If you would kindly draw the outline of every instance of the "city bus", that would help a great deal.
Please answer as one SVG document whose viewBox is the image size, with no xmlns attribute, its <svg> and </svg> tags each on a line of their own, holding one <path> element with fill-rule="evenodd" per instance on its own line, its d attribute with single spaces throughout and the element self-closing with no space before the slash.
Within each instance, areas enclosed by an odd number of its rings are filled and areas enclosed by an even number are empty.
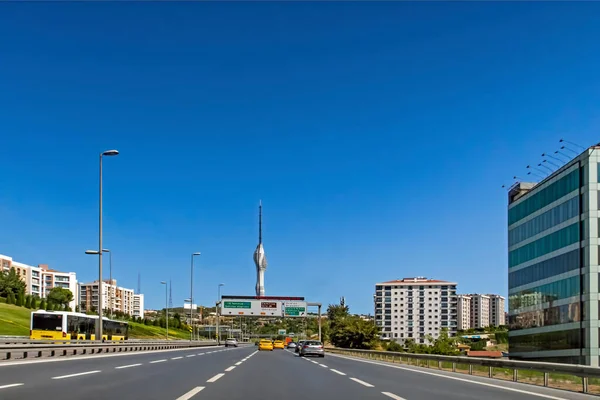
<svg viewBox="0 0 600 400">
<path fill-rule="evenodd" d="M 30 339 L 69 340 L 96 340 L 95 327 L 99 316 L 73 312 L 37 310 L 31 313 L 30 335 Z M 128 340 L 128 323 L 123 321 L 116 321 L 103 317 L 103 340 Z"/>
</svg>

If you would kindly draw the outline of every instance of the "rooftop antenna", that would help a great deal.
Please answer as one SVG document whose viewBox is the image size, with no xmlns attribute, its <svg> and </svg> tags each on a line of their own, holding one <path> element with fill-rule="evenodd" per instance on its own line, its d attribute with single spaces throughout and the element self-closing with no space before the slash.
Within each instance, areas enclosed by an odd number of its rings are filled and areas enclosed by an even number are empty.
<svg viewBox="0 0 600 400">
<path fill-rule="evenodd" d="M 540 164 L 539 162 L 538 167 L 544 167 L 548 169 L 551 173 L 554 172 L 551 168 L 541 163 Z"/>
<path fill-rule="evenodd" d="M 565 162 L 569 162 L 571 159 L 571 157 L 570 157 L 564 153 L 560 152 L 560 150 L 558 150 L 554 152 L 554 154 L 563 156 L 563 157 L 567 158 L 567 161 Z"/>
<path fill-rule="evenodd" d="M 551 158 L 558 161 L 563 164 L 564 164 L 564 161 L 547 153 L 542 153 L 541 157 L 546 157 Z"/>
<path fill-rule="evenodd" d="M 576 155 L 577 155 L 579 154 L 575 151 L 563 145 L 560 149 L 563 150 L 567 150 L 572 152 Z"/>
<path fill-rule="evenodd" d="M 583 150 L 587 149 L 586 148 L 580 145 L 570 141 L 565 140 L 561 138 L 559 141 L 559 143 L 565 143 L 581 148 Z"/>
<path fill-rule="evenodd" d="M 532 165 L 527 165 L 526 169 L 532 170 L 530 172 L 534 174 L 543 175 L 544 179 L 548 174 L 545 171 L 539 168 L 533 167 L 530 166 Z M 532 171 L 536 171 L 535 173 Z"/>
<path fill-rule="evenodd" d="M 551 165 L 552 165 L 557 168 L 560 168 L 560 166 L 555 163 L 552 162 L 546 159 L 545 159 L 541 162 L 546 163 L 546 162 Z"/>
</svg>

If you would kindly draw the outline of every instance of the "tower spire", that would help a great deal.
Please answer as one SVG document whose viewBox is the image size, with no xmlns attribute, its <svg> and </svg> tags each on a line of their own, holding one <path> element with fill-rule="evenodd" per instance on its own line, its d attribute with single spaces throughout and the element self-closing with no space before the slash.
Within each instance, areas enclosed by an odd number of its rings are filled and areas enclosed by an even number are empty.
<svg viewBox="0 0 600 400">
<path fill-rule="evenodd" d="M 259 244 L 262 244 L 262 200 L 260 200 L 259 203 Z"/>
<path fill-rule="evenodd" d="M 265 253 L 264 248 L 262 242 L 262 199 L 259 203 L 259 242 L 255 250 L 253 257 L 256 268 L 257 275 L 256 288 L 255 286 L 257 296 L 265 296 L 264 275 L 265 271 L 267 267 L 267 262 Z"/>
</svg>

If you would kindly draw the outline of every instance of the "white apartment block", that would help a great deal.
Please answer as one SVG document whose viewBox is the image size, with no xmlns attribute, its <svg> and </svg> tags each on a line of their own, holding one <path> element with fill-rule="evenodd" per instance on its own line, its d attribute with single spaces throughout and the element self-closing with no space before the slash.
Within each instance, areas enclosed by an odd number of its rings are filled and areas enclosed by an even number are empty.
<svg viewBox="0 0 600 400">
<path fill-rule="evenodd" d="M 114 278 L 112 281 L 103 281 L 101 286 L 102 288 L 102 301 L 104 310 L 119 311 L 132 316 L 143 316 L 144 303 L 143 294 L 134 295 L 134 290 L 118 286 L 117 282 Z M 79 301 L 82 311 L 89 311 L 93 308 L 97 310 L 99 305 L 98 290 L 98 280 L 91 283 L 81 284 L 79 289 L 80 297 Z M 135 300 L 137 295 L 137 302 Z"/>
<path fill-rule="evenodd" d="M 40 264 L 37 266 L 32 266 L 14 261 L 10 256 L 0 255 L 0 270 L 4 271 L 8 271 L 13 267 L 17 274 L 26 284 L 26 293 L 42 298 L 46 298 L 51 289 L 55 287 L 61 287 L 70 290 L 73 294 L 73 300 L 69 305 L 73 311 L 78 303 L 78 287 L 76 273 L 72 272 L 61 272 L 50 268 L 45 264 Z"/>
<path fill-rule="evenodd" d="M 412 339 L 416 343 L 429 344 L 426 337 L 431 336 L 434 340 L 438 337 L 442 329 L 446 328 L 450 336 L 455 336 L 457 328 L 457 302 L 456 289 L 457 283 L 438 280 L 432 280 L 422 277 L 416 277 L 377 283 L 375 289 L 375 323 L 381 330 L 381 337 L 397 341 L 402 343 L 408 339 Z"/>
<path fill-rule="evenodd" d="M 457 309 L 458 313 L 458 330 L 468 330 L 471 326 L 471 312 L 472 300 L 469 295 L 457 295 L 458 305 Z"/>
<path fill-rule="evenodd" d="M 501 326 L 506 325 L 505 314 L 505 298 L 502 296 L 490 294 L 490 309 L 489 316 L 490 314 L 490 326 Z"/>
<path fill-rule="evenodd" d="M 471 295 L 471 328 L 484 328 L 490 325 L 490 317 L 489 313 L 490 309 L 490 300 L 489 296 L 485 295 L 475 294 Z"/>
</svg>

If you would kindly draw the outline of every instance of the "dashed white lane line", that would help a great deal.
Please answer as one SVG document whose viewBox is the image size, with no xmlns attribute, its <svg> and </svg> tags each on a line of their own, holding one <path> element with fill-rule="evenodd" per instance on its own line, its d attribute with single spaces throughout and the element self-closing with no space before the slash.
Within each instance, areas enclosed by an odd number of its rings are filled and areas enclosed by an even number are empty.
<svg viewBox="0 0 600 400">
<path fill-rule="evenodd" d="M 340 375 L 345 376 L 346 374 L 342 372 L 335 369 L 331 369 L 329 370 L 335 373 Z"/>
<path fill-rule="evenodd" d="M 138 364 L 132 364 L 123 366 L 115 367 L 115 369 L 122 369 L 135 367 L 143 365 L 140 363 L 136 363 Z"/>
<path fill-rule="evenodd" d="M 355 378 L 349 378 L 352 380 L 364 386 L 369 387 L 374 387 L 374 385 L 372 385 L 359 379 Z"/>
<path fill-rule="evenodd" d="M 311 360 L 309 360 L 311 363 L 318 364 L 318 362 Z"/>
<path fill-rule="evenodd" d="M 100 370 L 96 370 L 94 371 L 90 371 L 79 373 L 66 375 L 54 377 L 50 378 L 53 379 L 57 380 L 59 379 L 63 379 L 80 376 L 98 373 L 102 372 Z"/>
<path fill-rule="evenodd" d="M 199 353 L 196 355 L 200 356 L 206 354 L 204 353 Z"/>
<path fill-rule="evenodd" d="M 224 370 L 227 372 L 229 372 L 236 368 L 236 366 L 231 366 L 226 369 Z"/>
<path fill-rule="evenodd" d="M 187 355 L 186 358 L 189 358 L 197 356 L 194 354 L 190 354 L 192 355 Z"/>
<path fill-rule="evenodd" d="M 353 361 L 366 363 L 398 369 L 444 378 L 472 384 L 501 389 L 518 393 L 521 393 L 533 396 L 555 400 L 568 400 L 564 398 L 548 395 L 536 392 L 519 389 L 483 382 L 452 376 L 445 375 L 437 373 L 392 365 L 389 365 L 384 363 L 358 359 L 350 357 L 338 355 L 331 355 L 334 357 L 342 358 Z"/>
<path fill-rule="evenodd" d="M 236 366 L 238 366 L 242 364 L 242 361 L 235 363 Z"/>
<path fill-rule="evenodd" d="M 392 393 L 388 392 L 382 392 L 382 394 L 395 400 L 405 400 L 405 399 Z"/>
<path fill-rule="evenodd" d="M 162 360 L 157 360 L 149 362 L 151 364 L 166 362 L 168 360 L 166 359 L 160 359 Z"/>
<path fill-rule="evenodd" d="M 191 398 L 204 389 L 205 388 L 200 386 L 191 390 L 178 398 L 176 399 L 179 400 L 187 400 Z"/>
<path fill-rule="evenodd" d="M 0 386 L 0 389 L 5 389 L 9 388 L 16 387 L 24 385 L 24 383 L 16 383 L 14 384 L 9 384 Z"/>
<path fill-rule="evenodd" d="M 176 360 L 184 358 L 180 356 L 181 357 L 174 357 L 170 359 L 172 360 Z"/>
<path fill-rule="evenodd" d="M 207 380 L 207 382 L 212 383 L 216 382 L 219 379 L 225 375 L 224 373 L 220 373 Z"/>
<path fill-rule="evenodd" d="M 323 364 L 319 364 L 321 367 L 327 368 L 329 367 Z"/>
</svg>

